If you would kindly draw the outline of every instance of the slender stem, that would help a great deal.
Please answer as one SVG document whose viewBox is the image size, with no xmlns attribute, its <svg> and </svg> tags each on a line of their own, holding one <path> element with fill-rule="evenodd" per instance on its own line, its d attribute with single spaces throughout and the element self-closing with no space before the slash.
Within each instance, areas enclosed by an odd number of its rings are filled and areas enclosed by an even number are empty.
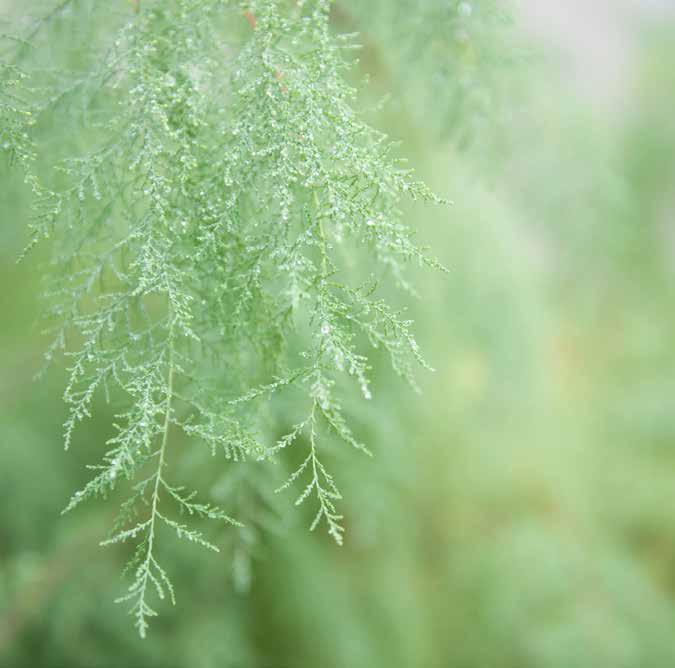
<svg viewBox="0 0 675 668">
<path fill-rule="evenodd" d="M 155 532 L 155 525 L 158 514 L 158 508 L 160 489 L 160 485 L 163 481 L 162 476 L 162 470 L 165 464 L 165 455 L 171 421 L 171 415 L 173 396 L 173 386 L 175 369 L 173 340 L 174 334 L 174 321 L 172 316 L 168 337 L 168 344 L 169 348 L 166 405 L 162 434 L 162 438 L 158 455 L 158 463 L 152 496 L 150 521 L 148 527 L 147 549 L 145 560 L 142 566 L 142 575 L 138 590 L 137 616 L 140 635 L 144 638 L 147 625 L 145 618 L 148 614 L 145 599 L 148 580 L 153 577 L 151 573 L 153 566 L 158 567 L 153 555 Z M 174 601 L 172 591 L 169 587 L 172 602 Z"/>
<path fill-rule="evenodd" d="M 327 240 L 324 229 L 322 218 L 319 214 L 319 201 L 317 191 L 314 189 L 313 196 L 314 202 L 316 209 L 316 213 L 320 235 L 322 243 L 321 249 L 322 261 L 322 272 L 324 280 L 328 273 L 328 255 Z"/>
<path fill-rule="evenodd" d="M 162 471 L 165 461 L 165 452 L 168 441 L 168 437 L 173 396 L 173 381 L 175 368 L 173 358 L 173 321 L 169 334 L 169 351 L 166 408 L 164 419 L 162 438 L 159 454 L 158 466 L 152 498 L 152 514 L 149 532 L 148 555 L 151 555 L 154 539 L 154 528 L 159 497 L 159 489 L 162 478 Z"/>
<path fill-rule="evenodd" d="M 31 42 L 38 34 L 44 25 L 48 24 L 68 7 L 74 0 L 62 0 L 45 15 L 35 21 L 31 30 L 21 41 L 20 45 L 15 54 L 14 59 L 14 63 L 19 63 L 24 56 L 27 50 L 32 46 Z"/>
</svg>

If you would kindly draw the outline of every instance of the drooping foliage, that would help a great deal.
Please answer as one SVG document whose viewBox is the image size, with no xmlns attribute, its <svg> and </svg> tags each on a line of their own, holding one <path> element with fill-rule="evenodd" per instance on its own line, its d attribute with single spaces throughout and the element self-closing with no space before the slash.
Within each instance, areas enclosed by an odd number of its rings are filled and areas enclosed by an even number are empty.
<svg viewBox="0 0 675 668">
<path fill-rule="evenodd" d="M 371 398 L 368 349 L 385 350 L 395 371 L 412 384 L 414 365 L 427 366 L 411 332 L 411 321 L 378 294 L 380 282 L 393 283 L 409 290 L 403 267 L 409 261 L 441 267 L 417 247 L 402 219 L 401 202 L 407 198 L 441 202 L 401 164 L 391 141 L 362 118 L 347 72 L 356 37 L 332 32 L 329 2 L 253 2 L 240 5 L 219 0 L 178 0 L 168 3 L 138 2 L 125 13 L 92 3 L 62 2 L 31 30 L 31 41 L 58 26 L 75 31 L 73 49 L 85 52 L 85 70 L 58 72 L 26 53 L 25 41 L 10 52 L 3 70 L 3 147 L 16 159 L 35 195 L 31 247 L 47 239 L 54 251 L 46 292 L 50 338 L 46 361 L 63 352 L 67 361 L 65 447 L 78 443 L 77 426 L 91 416 L 99 394 L 114 408 L 113 432 L 104 445 L 90 445 L 103 455 L 89 482 L 72 496 L 67 511 L 93 496 L 115 496 L 122 505 L 106 544 L 131 543 L 128 592 L 118 600 L 129 601 L 141 636 L 156 613 L 152 597 L 175 599 L 173 584 L 161 563 L 160 526 L 187 540 L 218 551 L 195 520 L 205 518 L 241 526 L 241 520 L 191 489 L 189 477 L 174 470 L 173 441 L 180 432 L 222 468 L 284 458 L 286 450 L 302 451 L 276 489 L 298 488 L 295 504 L 314 504 L 313 529 L 323 523 L 337 544 L 343 543 L 341 495 L 323 446 L 331 438 L 368 454 L 340 405 L 348 377 L 365 401 Z M 57 148 L 37 132 L 48 109 L 52 117 L 69 114 L 72 134 Z M 270 403 L 290 395 L 292 417 L 285 430 L 265 419 Z M 100 25 L 99 11 L 107 14 L 111 25 L 104 35 L 87 30 L 89 45 L 71 23 L 84 11 L 92 25 Z"/>
</svg>

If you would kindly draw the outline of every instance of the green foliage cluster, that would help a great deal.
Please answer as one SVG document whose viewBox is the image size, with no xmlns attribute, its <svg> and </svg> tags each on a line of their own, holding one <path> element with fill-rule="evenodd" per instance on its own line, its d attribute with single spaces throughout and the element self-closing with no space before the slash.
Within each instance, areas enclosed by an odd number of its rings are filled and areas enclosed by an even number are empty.
<svg viewBox="0 0 675 668">
<path fill-rule="evenodd" d="M 495 17 L 501 3 L 437 1 L 336 0 L 330 5 L 329 36 L 339 71 L 353 119 L 400 138 L 425 180 L 457 201 L 453 207 L 421 207 L 397 189 L 375 205 L 418 228 L 420 240 L 453 269 L 447 276 L 412 263 L 401 277 L 369 235 L 377 230 L 322 217 L 328 255 L 324 272 L 321 231 L 314 226 L 316 187 L 285 183 L 285 170 L 312 163 L 297 136 L 262 126 L 244 100 L 284 111 L 283 123 L 305 123 L 318 99 L 333 119 L 343 117 L 312 83 L 321 72 L 296 36 L 316 29 L 312 3 L 304 3 L 301 24 L 292 1 L 279 2 L 275 20 L 266 5 L 183 3 L 214 10 L 183 19 L 175 1 L 0 0 L 1 108 L 0 217 L 0 665 L 15 668 L 268 668 L 272 666 L 471 668 L 661 668 L 675 664 L 675 525 L 673 249 L 675 154 L 672 22 L 643 34 L 622 101 L 610 110 L 578 100 L 569 72 L 512 66 L 518 35 Z M 128 349 L 118 375 L 135 397 L 111 378 L 96 389 L 65 457 L 58 437 L 64 420 L 63 389 L 88 337 L 77 323 L 93 326 L 117 296 L 127 298 L 133 280 L 153 291 L 138 297 L 126 323 L 104 331 L 92 354 Z M 415 336 L 437 373 L 418 373 L 419 395 L 397 380 L 386 345 L 373 349 L 361 323 L 384 318 L 380 304 L 399 304 L 401 283 L 420 294 L 397 319 L 415 321 Z M 327 343 L 339 330 L 353 337 L 339 343 L 367 359 L 368 401 L 357 376 L 335 370 L 335 351 L 325 348 L 321 370 L 351 434 L 378 456 L 366 457 L 338 437 L 314 401 L 311 369 L 324 336 Z M 126 590 L 117 577 L 140 544 L 143 561 L 151 515 L 155 515 L 152 555 L 176 588 L 177 606 L 155 563 L 148 562 L 145 603 L 160 612 L 143 642 L 114 599 L 129 592 L 137 608 L 140 589 Z M 144 187 L 152 168 L 156 177 L 187 175 L 185 190 L 158 188 L 169 228 L 157 225 L 150 275 L 162 274 L 159 258 L 172 255 L 167 281 L 151 288 L 138 267 L 143 238 L 129 240 L 112 261 L 106 254 L 157 209 Z M 288 238 L 308 233 L 295 286 L 265 245 L 269 229 L 283 240 L 282 200 L 273 194 L 290 192 Z M 216 223 L 205 208 L 241 182 L 248 182 L 228 246 L 195 237 Z M 98 151 L 114 140 L 135 157 L 148 136 L 161 148 L 154 167 L 108 153 L 80 198 L 71 188 L 86 176 Z M 199 342 L 174 325 L 173 365 L 168 355 L 169 294 L 178 276 L 190 286 L 187 325 Z M 136 452 L 136 467 L 104 456 L 122 445 L 133 422 L 151 439 Z M 323 502 L 330 514 L 344 515 L 345 545 L 337 550 L 322 511 L 319 534 L 307 531 Z M 133 412 L 144 381 L 131 370 L 154 368 L 157 391 L 146 400 L 150 429 Z M 280 19 L 285 39 L 269 45 L 270 67 L 240 58 L 263 49 L 266 22 Z M 452 91 L 466 70 L 478 89 L 496 91 L 479 110 Z M 158 115 L 142 114 L 128 103 L 139 79 L 156 92 Z M 57 343 L 50 372 L 35 384 L 45 345 L 59 338 L 67 315 L 65 365 Z M 54 310 L 46 338 L 34 325 L 40 281 Z M 138 513 L 109 533 L 121 542 L 97 550 L 123 504 L 134 496 Z M 111 470 L 99 481 L 108 500 L 84 503 L 72 494 Z M 51 235 L 17 264 L 30 216 L 38 237 Z M 76 400 L 99 368 L 85 359 L 70 397 Z M 365 129 L 355 149 L 368 165 L 379 133 Z M 455 58 L 455 29 L 465 29 L 476 58 Z M 319 124 L 312 146 L 324 156 L 335 129 Z M 101 262 L 106 268 L 78 303 L 72 295 Z M 414 350 L 405 342 L 392 353 L 404 376 Z M 152 327 L 153 346 L 147 358 L 131 336 Z M 252 173 L 244 161 L 257 162 L 267 132 L 275 152 L 260 156 L 265 171 Z M 130 57 L 151 32 L 156 56 Z M 229 189 L 206 177 L 231 163 Z M 224 133 L 242 117 L 247 146 Z M 178 146 L 187 142 L 194 168 L 180 164 Z M 156 476 L 167 412 L 170 422 L 160 475 Z M 74 266 L 63 266 L 79 242 L 87 247 Z M 391 175 L 399 148 L 392 147 L 382 174 Z M 316 476 L 322 489 L 312 486 L 299 509 L 292 505 Z M 188 116 L 196 120 L 188 136 L 174 133 Z M 239 330 L 222 316 L 237 303 Z M 187 532 L 221 550 L 196 549 Z M 130 123 L 141 130 L 134 147 L 124 131 Z M 279 321 L 273 304 L 288 306 L 298 304 Z M 94 244 L 83 234 L 99 215 Z M 337 500 L 321 464 L 345 498 Z M 286 136 L 296 152 L 283 163 Z M 333 175 L 341 164 L 327 159 L 323 168 Z M 318 188 L 319 206 L 327 207 L 327 191 Z M 256 189 L 267 205 L 254 212 Z M 58 515 L 72 497 L 76 512 Z M 209 246 L 199 264 L 191 251 Z M 43 217 L 61 203 L 53 224 Z M 300 469 L 285 492 L 273 493 Z M 319 284 L 302 283 L 314 270 Z"/>
<path fill-rule="evenodd" d="M 281 2 L 230 3 L 219 0 L 179 0 L 169 3 L 145 3 L 105 37 L 83 72 L 57 83 L 45 79 L 23 110 L 13 89 L 31 74 L 8 62 L 3 77 L 6 150 L 18 160 L 37 197 L 31 245 L 50 238 L 55 249 L 46 295 L 51 338 L 46 362 L 62 351 L 68 359 L 66 449 L 75 441 L 78 424 L 90 417 L 99 391 L 115 407 L 114 430 L 100 464 L 90 466 L 95 476 L 70 499 L 66 512 L 92 497 L 111 495 L 122 483 L 130 490 L 105 544 L 132 543 L 129 592 L 118 600 L 130 601 L 140 635 L 145 636 L 149 618 L 156 614 L 149 595 L 175 600 L 173 585 L 157 554 L 160 524 L 182 538 L 218 552 L 192 520 L 204 518 L 240 525 L 239 521 L 172 479 L 171 440 L 178 430 L 233 462 L 279 458 L 288 447 L 308 450 L 277 491 L 301 484 L 295 505 L 314 499 L 313 529 L 323 522 L 338 545 L 343 539 L 342 515 L 337 505 L 342 496 L 326 462 L 321 441 L 330 434 L 358 450 L 369 452 L 353 433 L 342 409 L 336 381 L 350 375 L 364 399 L 371 399 L 367 347 L 385 350 L 395 371 L 413 384 L 413 364 L 426 365 L 411 332 L 411 321 L 376 294 L 382 279 L 407 287 L 403 265 L 411 260 L 440 268 L 416 246 L 401 218 L 401 198 L 441 201 L 400 164 L 387 137 L 367 124 L 356 110 L 356 91 L 345 81 L 346 51 L 354 47 L 354 36 L 334 35 L 329 26 L 330 8 L 326 0 L 296 3 L 292 8 Z M 85 107 L 78 132 L 87 137 L 87 151 L 55 161 L 44 187 L 33 169 L 35 155 L 47 163 L 62 151 L 28 132 L 34 118 L 52 105 L 69 110 L 74 103 Z M 265 442 L 260 403 L 292 391 L 298 420 L 272 444 Z M 344 268 L 350 255 L 372 265 L 356 285 Z M 78 2 L 63 2 L 34 31 L 47 30 L 56 15 L 79 11 Z M 89 6 L 91 22 L 99 22 L 97 3 Z"/>
</svg>

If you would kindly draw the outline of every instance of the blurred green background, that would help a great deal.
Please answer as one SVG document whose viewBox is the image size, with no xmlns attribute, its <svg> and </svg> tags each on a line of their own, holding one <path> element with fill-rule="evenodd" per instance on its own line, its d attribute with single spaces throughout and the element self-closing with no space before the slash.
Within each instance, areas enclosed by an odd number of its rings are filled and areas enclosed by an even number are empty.
<svg viewBox="0 0 675 668">
<path fill-rule="evenodd" d="M 147 640 L 140 641 L 122 608 L 111 603 L 121 590 L 122 551 L 96 547 L 109 525 L 111 505 L 92 502 L 67 517 L 58 514 L 101 450 L 111 415 L 103 403 L 68 454 L 61 448 L 63 370 L 34 382 L 45 344 L 38 324 L 45 249 L 18 266 L 15 260 L 26 241 L 29 194 L 18 173 L 0 164 L 0 667 L 325 668 L 666 668 L 675 665 L 675 143 L 675 24 L 658 12 L 619 2 L 572 4 L 525 2 L 515 25 L 490 24 L 480 11 L 495 3 L 479 2 L 449 57 L 442 36 L 414 32 L 439 28 L 431 21 L 400 22 L 413 2 L 380 1 L 347 3 L 335 20 L 364 32 L 361 72 L 371 74 L 374 94 L 395 93 L 373 120 L 403 142 L 402 150 L 425 179 L 455 203 L 447 209 L 411 208 L 409 215 L 421 238 L 452 269 L 447 276 L 412 270 L 421 297 L 411 305 L 420 342 L 436 372 L 420 376 L 419 397 L 377 366 L 373 402 L 348 405 L 362 436 L 377 454 L 373 461 L 339 456 L 334 467 L 345 497 L 347 541 L 340 549 L 296 518 L 279 535 L 219 537 L 225 548 L 217 557 L 167 543 L 166 559 L 180 592 L 176 609 L 163 609 Z M 232 572 L 241 544 L 255 546 L 250 591 L 243 592 Z"/>
</svg>

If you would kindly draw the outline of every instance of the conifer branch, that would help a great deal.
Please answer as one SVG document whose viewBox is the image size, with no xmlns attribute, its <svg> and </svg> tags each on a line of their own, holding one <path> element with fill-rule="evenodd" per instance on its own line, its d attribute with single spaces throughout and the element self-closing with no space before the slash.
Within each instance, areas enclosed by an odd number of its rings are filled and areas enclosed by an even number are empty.
<svg viewBox="0 0 675 668">
<path fill-rule="evenodd" d="M 364 120 L 347 79 L 347 52 L 355 46 L 353 35 L 334 35 L 330 28 L 330 1 L 310 0 L 290 5 L 280 1 L 179 0 L 149 4 L 112 24 L 102 44 L 94 43 L 84 72 L 52 80 L 39 68 L 5 66 L 0 72 L 0 141 L 21 167 L 35 199 L 29 247 L 49 237 L 54 253 L 47 296 L 50 343 L 45 362 L 62 353 L 68 362 L 64 446 L 78 446 L 78 427 L 106 402 L 115 408 L 114 433 L 106 442 L 90 481 L 68 501 L 67 512 L 93 497 L 127 494 L 106 544 L 132 544 L 131 585 L 121 600 L 130 602 L 139 633 L 145 637 L 156 598 L 175 600 L 173 583 L 156 554 L 160 527 L 212 551 L 219 547 L 203 535 L 197 522 L 210 519 L 240 525 L 209 500 L 197 503 L 195 493 L 170 482 L 179 463 L 168 465 L 167 447 L 174 434 L 205 444 L 203 466 L 211 472 L 258 465 L 271 473 L 257 477 L 246 512 L 257 528 L 266 523 L 272 501 L 259 487 L 286 467 L 289 448 L 309 448 L 302 464 L 288 475 L 280 490 L 309 477 L 295 504 L 300 506 L 310 497 L 317 507 L 310 528 L 324 525 L 333 541 L 343 543 L 343 518 L 337 507 L 342 496 L 324 455 L 331 440 L 368 454 L 340 401 L 350 382 L 363 400 L 372 398 L 370 351 L 383 348 L 395 370 L 414 387 L 414 368 L 427 368 L 403 309 L 391 307 L 378 292 L 384 281 L 406 288 L 405 268 L 412 261 L 438 269 L 441 265 L 417 246 L 401 215 L 403 200 L 442 201 L 395 156 L 395 143 Z M 50 162 L 33 128 L 58 107 L 83 113 L 71 122 L 76 141 L 62 148 L 73 157 Z M 270 419 L 283 401 L 302 417 Z M 31 75 L 42 82 L 29 92 Z M 224 63 L 223 43 L 233 46 Z"/>
</svg>

